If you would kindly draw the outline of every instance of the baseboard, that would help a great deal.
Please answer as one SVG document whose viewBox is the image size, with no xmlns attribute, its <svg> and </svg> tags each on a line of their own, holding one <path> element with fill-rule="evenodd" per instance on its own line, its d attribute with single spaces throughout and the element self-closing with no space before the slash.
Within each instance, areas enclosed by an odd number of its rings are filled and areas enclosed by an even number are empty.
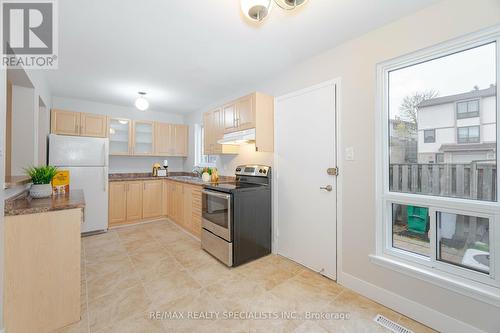
<svg viewBox="0 0 500 333">
<path fill-rule="evenodd" d="M 447 333 L 486 333 L 475 327 L 413 301 L 360 279 L 342 271 L 338 278 L 338 283 L 354 291 L 402 314 L 428 326 L 440 332 Z"/>
</svg>

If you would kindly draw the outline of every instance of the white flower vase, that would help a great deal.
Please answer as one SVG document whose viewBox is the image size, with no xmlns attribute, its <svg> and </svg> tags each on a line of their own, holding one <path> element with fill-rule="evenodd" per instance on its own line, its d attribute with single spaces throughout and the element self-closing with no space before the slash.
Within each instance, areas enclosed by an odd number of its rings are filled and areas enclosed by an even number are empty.
<svg viewBox="0 0 500 333">
<path fill-rule="evenodd" d="M 52 188 L 51 184 L 32 184 L 30 188 L 30 195 L 31 197 L 36 199 L 41 198 L 46 198 L 51 196 L 52 194 Z"/>
<path fill-rule="evenodd" d="M 205 182 L 209 182 L 211 177 L 210 176 L 208 172 L 204 172 L 202 175 L 202 180 Z"/>
</svg>

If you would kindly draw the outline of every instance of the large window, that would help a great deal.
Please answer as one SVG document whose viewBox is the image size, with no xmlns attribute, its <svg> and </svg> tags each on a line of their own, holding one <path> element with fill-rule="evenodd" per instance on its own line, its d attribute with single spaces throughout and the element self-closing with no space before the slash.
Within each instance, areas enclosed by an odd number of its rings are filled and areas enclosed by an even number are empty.
<svg viewBox="0 0 500 333">
<path fill-rule="evenodd" d="M 457 102 L 457 119 L 462 119 L 467 118 L 478 117 L 479 115 L 479 100 L 471 100 L 473 101 L 469 101 Z"/>
<path fill-rule="evenodd" d="M 380 130 L 380 171 L 378 183 L 379 201 L 377 257 L 388 261 L 426 272 L 434 278 L 454 276 L 461 281 L 460 286 L 466 286 L 467 282 L 496 288 L 500 286 L 500 235 L 497 168 L 497 82 L 499 58 L 497 38 L 489 37 L 437 48 L 379 65 L 379 91 L 382 111 Z"/>
<path fill-rule="evenodd" d="M 460 143 L 476 143 L 480 142 L 480 126 L 469 126 L 465 127 L 458 127 L 457 130 L 457 142 Z"/>
</svg>

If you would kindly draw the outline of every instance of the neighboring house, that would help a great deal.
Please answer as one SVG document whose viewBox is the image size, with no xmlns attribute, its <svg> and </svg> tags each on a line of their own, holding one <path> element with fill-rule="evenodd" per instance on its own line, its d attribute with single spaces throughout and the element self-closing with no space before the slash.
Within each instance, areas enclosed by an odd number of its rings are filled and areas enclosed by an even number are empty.
<svg viewBox="0 0 500 333">
<path fill-rule="evenodd" d="M 402 133 L 398 130 L 398 126 L 403 126 L 411 127 L 411 123 L 407 121 L 391 119 L 389 124 L 390 138 L 390 160 L 391 164 L 412 163 L 417 163 L 417 139 L 415 135 L 410 136 L 406 133 Z"/>
<path fill-rule="evenodd" d="M 492 85 L 488 88 L 455 95 L 434 98 L 421 102 L 418 107 L 418 163 L 468 163 L 475 161 L 496 160 L 496 86 Z"/>
</svg>

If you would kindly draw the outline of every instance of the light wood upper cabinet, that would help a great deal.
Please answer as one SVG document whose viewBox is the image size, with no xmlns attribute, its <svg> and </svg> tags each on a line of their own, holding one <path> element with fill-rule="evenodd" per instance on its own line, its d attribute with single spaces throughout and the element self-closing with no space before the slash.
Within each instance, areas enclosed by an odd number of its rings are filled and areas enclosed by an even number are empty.
<svg viewBox="0 0 500 333">
<path fill-rule="evenodd" d="M 92 137 L 107 137 L 107 116 L 93 114 L 68 111 L 65 110 L 51 109 L 51 133 L 55 134 Z"/>
<path fill-rule="evenodd" d="M 226 134 L 251 129 L 255 129 L 255 147 L 256 151 L 265 152 L 274 152 L 274 97 L 256 92 L 238 99 L 225 105 L 218 109 L 205 113 L 203 118 L 205 126 L 204 140 L 206 141 L 204 146 L 205 150 L 208 154 L 233 154 L 238 153 L 237 146 L 219 145 L 216 143 Z M 221 112 L 220 116 L 217 115 Z"/>
<path fill-rule="evenodd" d="M 218 140 L 222 139 L 224 134 L 224 119 L 223 108 L 219 108 L 212 111 L 204 113 L 203 117 L 204 131 L 204 153 L 209 155 L 232 154 L 237 154 L 239 150 L 239 146 L 225 145 L 218 144 Z"/>
<path fill-rule="evenodd" d="M 143 182 L 139 181 L 132 181 L 127 183 L 127 221 L 131 221 L 138 220 L 142 219 L 143 203 Z"/>
<path fill-rule="evenodd" d="M 244 130 L 248 129 L 255 128 L 255 110 L 253 106 L 255 97 L 255 93 L 240 99 L 236 101 L 236 113 L 237 117 L 236 120 L 237 130 Z"/>
<path fill-rule="evenodd" d="M 72 135 L 76 136 L 80 135 L 80 119 L 81 121 L 80 113 L 76 112 L 55 109 L 51 109 L 51 133 L 55 134 L 66 135 Z"/>
<path fill-rule="evenodd" d="M 109 118 L 108 123 L 109 149 L 109 155 L 122 155 L 126 156 L 131 154 L 132 146 L 131 148 L 132 134 L 132 121 L 127 119 Z"/>
<path fill-rule="evenodd" d="M 175 149 L 174 140 L 175 142 L 174 133 L 174 125 L 166 123 L 157 122 L 155 125 L 155 149 L 156 155 L 163 156 L 173 156 Z"/>
<path fill-rule="evenodd" d="M 133 155 L 151 156 L 154 155 L 154 126 L 155 128 L 154 122 L 150 121 L 133 121 L 133 147 L 132 149 Z"/>
<path fill-rule="evenodd" d="M 80 136 L 93 137 L 100 137 L 102 138 L 107 137 L 107 117 L 105 116 L 85 113 L 81 113 L 80 117 Z"/>
<path fill-rule="evenodd" d="M 109 186 L 109 227 L 122 224 L 127 221 L 127 182 L 112 182 Z"/>
<path fill-rule="evenodd" d="M 214 132 L 213 119 L 213 112 L 207 112 L 203 114 L 203 149 L 205 155 L 213 154 L 213 150 L 212 149 Z"/>
<path fill-rule="evenodd" d="M 233 102 L 222 107 L 223 117 L 224 129 L 224 133 L 230 133 L 238 130 L 237 123 L 236 107 L 236 103 Z"/>
<path fill-rule="evenodd" d="M 174 125 L 175 131 L 175 144 L 174 155 L 177 156 L 187 156 L 188 152 L 187 153 L 188 146 L 187 148 L 188 136 L 188 126 L 186 125 Z"/>
<path fill-rule="evenodd" d="M 160 217 L 162 214 L 162 208 L 163 202 L 162 198 L 163 186 L 163 180 L 156 180 L 154 181 L 144 181 L 143 186 L 143 219 L 150 218 Z"/>
</svg>

